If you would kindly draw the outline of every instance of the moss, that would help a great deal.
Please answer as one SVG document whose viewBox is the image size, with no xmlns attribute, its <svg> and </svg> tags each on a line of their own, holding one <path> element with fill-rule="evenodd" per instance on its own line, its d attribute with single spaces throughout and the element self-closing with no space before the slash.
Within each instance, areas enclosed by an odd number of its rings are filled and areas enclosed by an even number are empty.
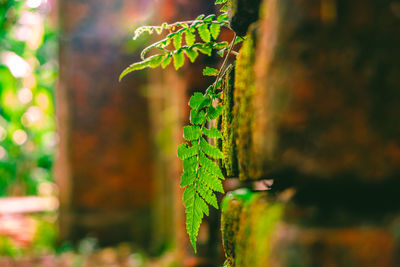
<svg viewBox="0 0 400 267">
<path fill-rule="evenodd" d="M 227 194 L 222 203 L 222 233 L 225 252 L 227 259 L 226 266 L 268 266 L 268 262 L 271 243 L 271 237 L 277 223 L 281 219 L 283 212 L 284 204 L 271 201 L 265 193 L 254 193 L 247 189 L 240 189 Z"/>
<path fill-rule="evenodd" d="M 253 178 L 251 174 L 254 168 L 253 169 L 251 158 L 252 136 L 251 132 L 254 112 L 252 103 L 255 90 L 255 82 L 253 65 L 255 61 L 255 31 L 253 30 L 247 37 L 243 44 L 236 61 L 235 72 L 234 107 L 233 111 L 235 119 L 234 124 L 237 128 L 236 139 L 237 153 L 238 157 L 239 177 L 240 180 L 248 180 Z"/>
<path fill-rule="evenodd" d="M 235 266 L 239 267 L 242 266 L 268 266 L 271 249 L 271 238 L 277 224 L 281 220 L 284 208 L 284 204 L 271 201 L 265 193 L 257 193 L 252 199 L 242 210 L 240 221 L 240 227 L 236 237 L 235 261 Z"/>
<path fill-rule="evenodd" d="M 236 147 L 235 138 L 235 132 L 236 126 L 234 125 L 233 114 L 233 109 L 234 101 L 233 103 L 234 77 L 234 69 L 231 67 L 228 69 L 222 85 L 223 89 L 223 101 L 224 111 L 222 115 L 219 127 L 222 131 L 223 137 L 219 145 L 220 148 L 223 152 L 225 157 L 221 160 L 220 164 L 225 176 L 228 177 L 238 177 L 238 168 Z"/>
<path fill-rule="evenodd" d="M 235 256 L 235 248 L 236 240 L 235 236 L 238 231 L 240 223 L 239 219 L 243 208 L 246 202 L 247 202 L 252 198 L 253 194 L 247 189 L 239 189 L 233 192 L 229 192 L 223 199 L 221 207 L 222 211 L 221 222 L 221 228 L 223 244 L 225 252 L 227 266 L 231 266 L 230 263 L 232 263 Z"/>
</svg>

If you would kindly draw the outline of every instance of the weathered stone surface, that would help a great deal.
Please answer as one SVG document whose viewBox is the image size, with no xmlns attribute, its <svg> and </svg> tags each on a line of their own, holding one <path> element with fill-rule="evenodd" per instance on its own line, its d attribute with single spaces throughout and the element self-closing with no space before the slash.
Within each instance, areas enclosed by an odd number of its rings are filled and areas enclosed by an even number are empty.
<svg viewBox="0 0 400 267">
<path fill-rule="evenodd" d="M 236 126 L 234 123 L 233 109 L 234 103 L 233 99 L 234 97 L 233 93 L 234 89 L 234 70 L 232 67 L 228 69 L 222 84 L 223 92 L 223 98 L 222 105 L 224 106 L 224 110 L 220 120 L 218 122 L 218 128 L 221 130 L 223 137 L 222 139 L 218 141 L 218 145 L 225 157 L 220 161 L 220 165 L 225 177 L 238 177 L 238 167 L 236 145 Z"/>
<path fill-rule="evenodd" d="M 240 95 L 239 115 L 248 113 L 250 118 L 238 118 L 238 150 L 240 171 L 250 178 L 279 178 L 283 170 L 292 169 L 304 176 L 310 175 L 322 179 L 334 179 L 344 175 L 356 180 L 377 181 L 398 175 L 400 171 L 400 116 L 400 90 L 400 50 L 395 48 L 400 47 L 400 21 L 390 1 L 360 1 L 330 0 L 318 1 L 268 0 L 263 3 L 262 18 L 259 23 L 258 38 L 255 51 L 247 49 L 252 41 L 247 39 L 238 58 L 236 73 L 235 91 Z M 251 79 L 254 69 L 254 84 Z M 247 161 L 251 164 L 241 164 Z"/>
<path fill-rule="evenodd" d="M 235 31 L 237 35 L 241 36 L 245 36 L 248 28 L 250 24 L 258 20 L 259 16 L 259 8 L 261 0 L 229 0 L 228 3 L 229 9 L 228 16 L 229 14 L 230 24 L 231 28 Z"/>
<path fill-rule="evenodd" d="M 253 169 L 251 152 L 250 148 L 252 143 L 251 133 L 252 129 L 252 122 L 254 118 L 254 111 L 252 103 L 255 87 L 253 66 L 255 59 L 255 42 L 253 34 L 248 34 L 246 39 L 243 43 L 238 55 L 235 68 L 234 95 L 234 104 L 233 113 L 234 115 L 233 124 L 236 128 L 235 132 L 239 173 L 239 179 L 243 180 L 250 179 L 255 175 L 249 174 Z"/>
<path fill-rule="evenodd" d="M 327 211 L 316 207 L 295 205 L 290 199 L 290 190 L 275 197 L 272 193 L 243 191 L 239 196 L 234 192 L 228 194 L 223 201 L 222 212 L 222 229 L 224 246 L 227 258 L 227 266 L 263 266 L 305 266 L 393 266 L 398 266 L 399 262 L 398 253 L 400 221 L 393 216 L 386 217 L 382 214 L 373 218 L 355 215 L 351 212 L 331 210 Z"/>
</svg>

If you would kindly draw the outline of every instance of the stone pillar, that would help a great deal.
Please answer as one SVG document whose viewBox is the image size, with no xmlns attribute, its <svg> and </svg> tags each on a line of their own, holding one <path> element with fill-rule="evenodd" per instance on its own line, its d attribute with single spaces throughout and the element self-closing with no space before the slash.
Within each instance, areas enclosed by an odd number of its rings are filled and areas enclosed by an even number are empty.
<svg viewBox="0 0 400 267">
<path fill-rule="evenodd" d="M 399 266 L 399 262 L 400 166 L 400 93 L 400 51 L 394 47 L 400 47 L 400 18 L 398 5 L 390 1 L 369 0 L 365 1 L 323 0 L 315 1 L 263 0 L 259 12 L 260 18 L 253 23 L 247 18 L 255 10 L 246 8 L 247 1 L 231 0 L 231 18 L 235 25 L 239 25 L 238 33 L 246 31 L 247 37 L 240 50 L 233 79 L 224 90 L 232 92 L 233 102 L 226 101 L 229 125 L 222 124 L 223 131 L 231 131 L 231 139 L 224 138 L 222 148 L 233 142 L 237 147 L 229 156 L 230 162 L 222 162 L 224 168 L 237 161 L 239 179 L 243 181 L 257 181 L 265 179 L 275 179 L 271 192 L 238 191 L 227 195 L 223 205 L 223 235 L 228 265 L 241 266 Z"/>
<path fill-rule="evenodd" d="M 138 60 L 138 54 L 128 46 L 128 40 L 136 24 L 141 24 L 149 16 L 153 1 L 141 0 L 130 1 L 126 0 L 108 1 L 59 0 L 60 32 L 60 70 L 59 85 L 56 93 L 58 112 L 57 117 L 60 142 L 55 171 L 57 180 L 60 186 L 61 214 L 61 239 L 66 240 L 77 240 L 89 235 L 98 238 L 101 244 L 109 244 L 125 241 L 131 241 L 144 245 L 150 241 L 151 229 L 150 212 L 153 193 L 153 176 L 148 104 L 141 91 L 145 80 L 145 72 L 126 78 L 118 84 L 118 77 L 121 71 L 133 61 Z"/>
</svg>

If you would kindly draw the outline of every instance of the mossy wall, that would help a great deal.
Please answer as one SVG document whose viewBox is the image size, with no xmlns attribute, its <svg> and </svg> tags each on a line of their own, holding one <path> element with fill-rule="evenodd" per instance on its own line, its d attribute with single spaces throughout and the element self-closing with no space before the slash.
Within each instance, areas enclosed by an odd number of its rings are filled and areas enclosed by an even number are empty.
<svg viewBox="0 0 400 267">
<path fill-rule="evenodd" d="M 227 106 L 221 126 L 225 136 L 221 145 L 228 160 L 237 159 L 237 168 L 227 177 L 237 177 L 253 190 L 253 180 L 274 179 L 272 189 L 265 193 L 244 188 L 226 195 L 222 207 L 222 235 L 228 266 L 399 266 L 400 192 L 400 119 L 400 55 L 400 17 L 397 5 L 388 0 L 347 1 L 343 0 L 296 1 L 292 0 L 262 0 L 257 14 L 249 21 L 249 12 L 240 0 L 231 0 L 231 22 L 244 27 L 234 28 L 239 36 L 247 35 L 236 59 L 233 88 L 225 81 L 224 105 Z M 231 166 L 222 161 L 222 167 Z"/>
</svg>

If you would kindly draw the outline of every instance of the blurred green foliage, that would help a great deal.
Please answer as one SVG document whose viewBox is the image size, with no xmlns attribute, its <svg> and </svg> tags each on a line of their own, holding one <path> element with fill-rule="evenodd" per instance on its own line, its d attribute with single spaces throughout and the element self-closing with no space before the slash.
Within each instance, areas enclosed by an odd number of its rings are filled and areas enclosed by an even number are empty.
<svg viewBox="0 0 400 267">
<path fill-rule="evenodd" d="M 34 195 L 42 193 L 39 185 L 52 182 L 51 169 L 53 161 L 54 148 L 57 142 L 57 137 L 55 131 L 54 108 L 54 87 L 57 76 L 57 63 L 56 59 L 57 51 L 56 31 L 49 21 L 49 11 L 51 7 L 51 1 L 29 0 L 24 1 L 0 0 L 0 196 L 11 195 Z M 50 190 L 44 190 L 44 194 L 48 194 Z M 45 185 L 45 189 L 52 188 Z"/>
</svg>

